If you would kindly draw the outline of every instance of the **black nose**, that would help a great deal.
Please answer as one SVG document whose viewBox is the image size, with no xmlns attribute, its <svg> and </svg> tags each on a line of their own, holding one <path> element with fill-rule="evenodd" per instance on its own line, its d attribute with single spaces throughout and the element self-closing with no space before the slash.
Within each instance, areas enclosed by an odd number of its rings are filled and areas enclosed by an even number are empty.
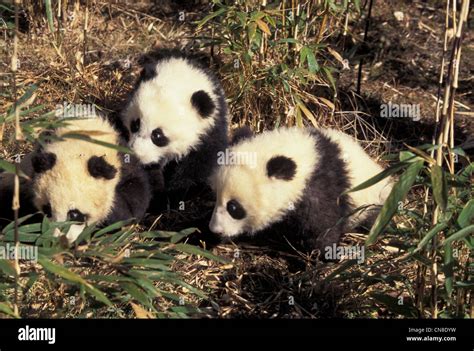
<svg viewBox="0 0 474 351">
<path fill-rule="evenodd" d="M 69 210 L 67 215 L 68 221 L 74 221 L 81 222 L 85 222 L 85 215 L 78 210 L 76 209 L 71 209 L 73 210 Z"/>
</svg>

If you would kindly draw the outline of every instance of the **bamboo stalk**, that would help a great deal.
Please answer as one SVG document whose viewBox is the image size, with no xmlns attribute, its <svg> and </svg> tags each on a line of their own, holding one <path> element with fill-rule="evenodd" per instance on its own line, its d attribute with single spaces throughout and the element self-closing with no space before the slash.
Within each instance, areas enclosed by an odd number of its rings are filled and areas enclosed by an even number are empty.
<svg viewBox="0 0 474 351">
<path fill-rule="evenodd" d="M 438 166 L 442 166 L 443 162 L 443 151 L 448 145 L 448 140 L 452 150 L 454 143 L 454 122 L 455 102 L 454 98 L 458 85 L 459 67 L 461 55 L 462 30 L 467 19 L 467 15 L 469 7 L 469 0 L 463 0 L 460 15 L 457 23 L 456 5 L 453 3 L 453 28 L 456 28 L 456 33 L 451 52 L 450 59 L 444 91 L 443 107 L 441 117 L 441 128 L 437 140 L 438 149 L 436 151 L 436 162 Z M 436 249 L 438 239 L 436 235 L 433 239 L 433 246 L 431 254 L 431 298 L 432 318 L 438 318 L 437 299 L 437 272 Z M 440 211 L 439 205 L 436 205 L 433 215 L 432 222 L 433 226 L 437 223 Z M 449 160 L 447 164 L 451 173 L 454 173 L 454 160 L 452 152 L 449 152 Z"/>
<path fill-rule="evenodd" d="M 438 84 L 436 104 L 435 125 L 435 129 L 432 138 L 432 146 L 436 145 L 436 141 L 438 132 L 438 127 L 440 119 L 441 101 L 441 95 L 444 78 L 446 62 L 446 54 L 448 50 L 448 40 L 449 22 L 450 0 L 447 0 L 446 3 L 443 47 Z M 420 263 L 417 264 L 417 298 L 416 305 L 421 315 L 424 315 L 424 293 L 425 283 L 426 267 Z M 425 187 L 424 192 L 423 218 L 428 212 L 428 203 L 430 191 L 428 187 Z M 434 158 L 435 149 L 430 150 L 430 156 Z M 424 251 L 420 254 L 425 255 Z"/>
<path fill-rule="evenodd" d="M 19 289 L 19 278 L 20 274 L 19 257 L 18 253 L 19 251 L 19 225 L 18 220 L 20 204 L 19 201 L 19 168 L 17 162 L 15 165 L 14 190 L 12 205 L 12 209 L 14 213 L 14 231 L 15 253 L 14 263 L 15 271 L 14 303 L 14 311 L 15 315 L 19 315 L 19 309 L 18 305 L 19 301 L 18 297 Z M 13 82 L 13 91 L 15 115 L 15 135 L 17 141 L 23 140 L 23 136 L 21 130 L 17 97 L 17 91 L 16 76 L 18 65 L 18 43 L 19 21 L 19 8 L 20 0 L 14 0 L 14 7 L 15 25 L 14 34 L 13 53 L 11 61 L 11 67 Z"/>
</svg>

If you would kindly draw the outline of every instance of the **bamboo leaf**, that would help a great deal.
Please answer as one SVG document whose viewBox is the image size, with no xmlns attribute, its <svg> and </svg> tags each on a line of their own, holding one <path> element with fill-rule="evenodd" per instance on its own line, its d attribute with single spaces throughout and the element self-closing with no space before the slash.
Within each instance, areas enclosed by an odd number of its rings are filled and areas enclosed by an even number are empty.
<svg viewBox="0 0 474 351">
<path fill-rule="evenodd" d="M 178 233 L 174 234 L 170 239 L 170 242 L 174 244 L 178 243 L 180 241 L 184 238 L 197 231 L 200 231 L 196 228 L 190 228 L 182 230 Z"/>
<path fill-rule="evenodd" d="M 202 28 L 202 26 L 212 19 L 221 15 L 226 12 L 227 8 L 226 7 L 222 7 L 215 11 L 204 17 L 201 21 L 197 22 L 198 29 Z"/>
<path fill-rule="evenodd" d="M 457 222 L 461 228 L 464 228 L 473 223 L 474 219 L 474 199 L 470 199 L 463 209 L 457 219 Z"/>
<path fill-rule="evenodd" d="M 183 244 L 176 244 L 175 247 L 178 250 L 186 253 L 198 255 L 221 263 L 229 263 L 227 262 L 229 261 L 224 258 L 217 256 L 206 250 L 204 250 L 198 247 L 193 245 Z"/>
<path fill-rule="evenodd" d="M 431 230 L 430 229 L 427 233 L 419 243 L 413 253 L 415 253 L 421 250 L 435 235 L 448 227 L 448 223 L 444 222 L 436 224 Z"/>
<path fill-rule="evenodd" d="M 0 160 L 0 169 L 3 169 L 6 173 L 15 174 L 16 172 L 16 166 L 13 164 L 5 160 Z M 30 179 L 23 171 L 19 170 L 19 176 L 28 179 Z"/>
<path fill-rule="evenodd" d="M 311 73 L 315 73 L 319 71 L 320 69 L 320 68 L 317 62 L 314 52 L 309 47 L 307 53 L 307 58 L 308 68 Z"/>
<path fill-rule="evenodd" d="M 0 271 L 2 271 L 8 276 L 14 277 L 16 275 L 16 271 L 13 262 L 10 261 L 5 259 L 0 259 Z"/>
<path fill-rule="evenodd" d="M 12 317 L 19 318 L 19 316 L 17 316 L 11 306 L 5 302 L 0 302 L 0 312 L 4 313 Z"/>
<path fill-rule="evenodd" d="M 268 26 L 263 20 L 259 19 L 255 20 L 255 21 L 258 26 L 265 34 L 270 35 L 271 35 L 271 32 Z"/>
<path fill-rule="evenodd" d="M 313 125 L 313 126 L 317 128 L 318 126 L 317 122 L 313 114 L 300 99 L 296 96 L 294 96 L 296 102 L 298 107 L 299 107 L 306 117 L 307 118 L 310 120 Z"/>
<path fill-rule="evenodd" d="M 431 167 L 431 178 L 433 190 L 433 194 L 436 202 L 443 211 L 447 208 L 448 197 L 447 182 L 445 174 L 443 170 L 439 165 L 436 164 Z"/>
<path fill-rule="evenodd" d="M 47 19 L 49 28 L 52 34 L 55 31 L 53 19 L 53 12 L 51 2 L 51 0 L 44 0 L 46 11 Z"/>
<path fill-rule="evenodd" d="M 447 244 L 446 246 L 445 244 L 444 260 L 443 271 L 445 275 L 445 283 L 446 291 L 449 299 L 451 297 L 453 290 L 453 263 L 454 265 L 453 250 L 451 244 Z"/>
<path fill-rule="evenodd" d="M 107 297 L 100 290 L 96 288 L 79 275 L 75 273 L 70 271 L 66 268 L 58 265 L 44 258 L 39 258 L 38 262 L 42 267 L 48 271 L 61 277 L 68 281 L 79 284 L 85 288 L 87 292 L 94 296 L 97 300 L 105 304 L 110 307 L 114 306 Z"/>
<path fill-rule="evenodd" d="M 129 148 L 122 146 L 110 143 L 95 139 L 91 138 L 90 136 L 78 133 L 66 133 L 62 135 L 62 137 L 72 139 L 80 140 L 85 141 L 99 145 L 109 148 L 114 149 L 120 152 L 127 153 L 133 153 Z"/>
<path fill-rule="evenodd" d="M 453 241 L 457 241 L 462 239 L 473 233 L 474 233 L 474 225 L 470 225 L 466 227 L 455 233 L 451 235 L 443 241 L 440 245 L 441 246 L 447 245 L 453 242 Z"/>
<path fill-rule="evenodd" d="M 384 170 L 378 174 L 362 183 L 349 190 L 348 190 L 343 194 L 359 191 L 370 187 L 384 179 L 394 174 L 400 170 L 408 166 L 408 163 L 400 162 Z"/>
<path fill-rule="evenodd" d="M 399 181 L 394 186 L 391 192 L 381 210 L 372 228 L 366 241 L 366 245 L 369 246 L 375 242 L 378 236 L 390 221 L 395 213 L 397 212 L 399 202 L 403 200 L 406 196 L 417 177 L 424 164 L 424 160 L 418 160 L 410 165 L 404 173 L 400 177 Z"/>
</svg>

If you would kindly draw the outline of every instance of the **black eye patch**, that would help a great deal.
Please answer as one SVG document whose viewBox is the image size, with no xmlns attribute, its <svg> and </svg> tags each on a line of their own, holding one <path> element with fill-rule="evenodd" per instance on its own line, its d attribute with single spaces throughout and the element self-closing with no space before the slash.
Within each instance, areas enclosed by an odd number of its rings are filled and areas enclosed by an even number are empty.
<svg viewBox="0 0 474 351">
<path fill-rule="evenodd" d="M 32 164 L 33 168 L 36 173 L 42 173 L 53 168 L 56 162 L 56 155 L 52 153 L 48 152 L 42 152 L 35 154 L 32 159 Z"/>
<path fill-rule="evenodd" d="M 68 221 L 85 222 L 87 217 L 87 216 L 83 214 L 83 213 L 76 209 L 71 209 L 73 210 L 69 210 L 67 214 L 67 219 Z"/>
<path fill-rule="evenodd" d="M 140 119 L 138 118 L 131 122 L 130 129 L 132 133 L 137 133 L 140 129 Z"/>
<path fill-rule="evenodd" d="M 164 134 L 161 128 L 157 128 L 155 129 L 154 129 L 151 135 L 151 139 L 154 144 L 159 147 L 163 147 L 169 144 L 169 140 Z"/>
<path fill-rule="evenodd" d="M 192 94 L 191 101 L 192 105 L 196 108 L 198 112 L 201 117 L 206 118 L 210 116 L 213 112 L 215 109 L 215 105 L 210 96 L 205 91 L 201 90 L 200 90 Z"/>
<path fill-rule="evenodd" d="M 233 199 L 229 201 L 228 200 L 226 208 L 231 217 L 237 220 L 240 220 L 246 217 L 246 212 L 245 210 L 240 203 L 236 200 Z"/>
<path fill-rule="evenodd" d="M 110 180 L 114 178 L 117 172 L 116 168 L 108 163 L 103 157 L 93 156 L 88 160 L 87 164 L 89 173 L 95 178 L 102 178 Z"/>
<path fill-rule="evenodd" d="M 50 203 L 47 204 L 42 206 L 42 209 L 41 209 L 44 214 L 45 215 L 49 218 L 53 217 L 52 216 L 52 209 Z"/>
<path fill-rule="evenodd" d="M 273 177 L 287 181 L 292 180 L 296 173 L 296 163 L 292 159 L 285 156 L 275 156 L 268 161 L 266 166 L 267 170 L 267 177 Z"/>
</svg>

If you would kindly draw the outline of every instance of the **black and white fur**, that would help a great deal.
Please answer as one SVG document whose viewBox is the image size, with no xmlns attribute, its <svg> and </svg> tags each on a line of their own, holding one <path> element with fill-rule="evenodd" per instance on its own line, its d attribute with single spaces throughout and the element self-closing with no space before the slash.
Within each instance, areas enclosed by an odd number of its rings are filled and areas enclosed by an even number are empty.
<svg viewBox="0 0 474 351">
<path fill-rule="evenodd" d="M 144 215 L 150 200 L 150 191 L 148 178 L 140 163 L 134 156 L 122 153 L 113 148 L 82 140 L 63 137 L 68 134 L 80 134 L 104 142 L 117 145 L 124 144 L 116 130 L 104 119 L 98 118 L 67 120 L 65 126 L 56 129 L 49 138 L 49 142 L 38 147 L 21 162 L 21 170 L 30 177 L 22 180 L 21 189 L 22 199 L 21 208 L 29 211 L 33 208 L 41 212 L 56 222 L 69 221 L 79 222 L 72 225 L 66 235 L 69 242 L 74 241 L 86 225 L 93 223 L 104 226 L 122 220 L 135 219 L 140 220 Z M 1 194 L 11 197 L 13 187 L 13 175 L 4 173 L 2 177 Z M 56 235 L 62 234 L 56 231 Z"/>
<path fill-rule="evenodd" d="M 148 56 L 137 84 L 127 105 L 121 114 L 122 124 L 129 130 L 129 146 L 149 171 L 150 179 L 156 190 L 162 190 L 184 194 L 192 188 L 205 186 L 212 171 L 216 165 L 218 152 L 224 150 L 228 145 L 227 135 L 228 113 L 223 90 L 217 78 L 197 61 L 176 51 L 168 50 L 160 50 Z M 164 179 L 160 181 L 161 173 L 163 171 Z M 158 173 L 153 172 L 158 169 Z"/>
<path fill-rule="evenodd" d="M 237 134 L 235 143 L 229 150 L 234 155 L 255 156 L 256 163 L 252 165 L 248 163 L 230 164 L 219 167 L 212 177 L 212 184 L 217 196 L 216 203 L 210 225 L 211 231 L 228 238 L 234 237 L 244 233 L 253 234 L 261 231 L 274 236 L 284 236 L 304 242 L 305 247 L 323 249 L 339 241 L 343 232 L 367 219 L 370 213 L 353 211 L 357 208 L 370 205 L 381 206 L 391 190 L 391 180 L 384 180 L 364 190 L 344 195 L 344 192 L 381 172 L 382 168 L 373 161 L 356 141 L 346 134 L 333 130 L 317 129 L 281 128 L 252 137 L 246 133 Z"/>
</svg>

